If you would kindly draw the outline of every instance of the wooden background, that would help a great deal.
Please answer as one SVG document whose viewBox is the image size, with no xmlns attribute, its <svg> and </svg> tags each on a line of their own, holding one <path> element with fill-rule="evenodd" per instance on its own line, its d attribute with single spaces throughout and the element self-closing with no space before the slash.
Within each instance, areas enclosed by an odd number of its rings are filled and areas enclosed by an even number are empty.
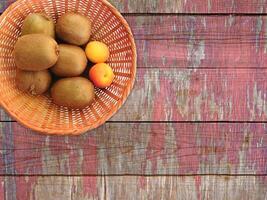
<svg viewBox="0 0 267 200">
<path fill-rule="evenodd" d="M 120 10 L 130 24 L 136 40 L 138 56 L 138 67 L 136 83 L 132 93 L 120 111 L 102 127 L 78 137 L 60 137 L 39 135 L 21 126 L 11 119 L 2 111 L 0 116 L 0 200 L 77 200 L 100 199 L 129 200 L 193 199 L 240 200 L 258 200 L 267 199 L 267 46 L 267 0 L 112 0 L 111 2 Z M 0 0 L 0 10 L 3 11 L 12 1 Z"/>
</svg>

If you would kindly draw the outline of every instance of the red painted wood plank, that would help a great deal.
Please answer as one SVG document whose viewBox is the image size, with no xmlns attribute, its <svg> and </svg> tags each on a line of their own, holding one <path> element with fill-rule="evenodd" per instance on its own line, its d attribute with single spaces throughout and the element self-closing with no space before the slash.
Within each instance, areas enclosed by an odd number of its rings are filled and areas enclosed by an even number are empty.
<svg viewBox="0 0 267 200">
<path fill-rule="evenodd" d="M 267 64 L 267 42 L 266 40 L 267 32 L 266 26 L 267 22 L 267 16 L 176 16 L 168 15 L 166 16 L 127 16 L 126 18 L 131 27 L 136 40 L 138 57 L 138 68 L 204 68 L 266 68 Z M 0 62 L 8 58 L 0 58 Z"/>
<path fill-rule="evenodd" d="M 266 199 L 266 181 L 262 180 L 258 177 L 232 177 L 204 176 L 182 177 L 129 177 L 107 177 L 107 199 L 130 199 L 128 200 L 141 199 L 143 200 L 148 199 L 158 200 L 165 199 L 174 199 L 181 200 L 188 199 L 192 200 L 209 199 L 223 200 L 228 199 L 242 199 L 247 200 L 262 199 Z"/>
<path fill-rule="evenodd" d="M 93 199 L 103 199 L 104 190 L 103 189 L 103 183 L 99 182 L 92 182 L 92 180 L 101 179 L 97 177 L 58 177 L 52 176 L 44 177 L 40 176 L 34 177 L 35 181 L 32 181 L 32 177 L 23 176 L 21 177 L 15 177 L 16 183 L 16 198 L 12 198 L 15 200 L 52 200 L 57 199 L 59 200 L 64 199 L 68 200 L 75 199 L 79 200 L 80 199 L 86 200 Z M 12 199 L 9 195 L 6 199 Z"/>
<path fill-rule="evenodd" d="M 266 78 L 267 74 L 267 70 L 242 69 L 226 69 L 222 70 L 216 69 L 195 70 L 159 69 L 139 69 L 137 75 L 137 79 L 135 87 L 132 93 L 121 110 L 110 120 L 115 121 L 256 121 L 266 121 L 267 117 L 266 99 L 267 83 Z"/>
<path fill-rule="evenodd" d="M 130 16 L 126 18 L 130 24 L 137 42 L 138 55 L 138 67 L 166 68 L 170 67 L 175 68 L 266 68 L 267 61 L 266 58 L 266 30 L 267 18 L 259 16 L 178 16 Z"/>
<path fill-rule="evenodd" d="M 172 176 L 166 177 L 162 176 L 158 177 L 133 176 L 105 177 L 92 177 L 97 179 L 96 190 L 95 192 L 87 192 L 84 187 L 91 188 L 92 184 L 82 184 L 93 178 L 88 176 L 78 177 L 58 177 L 52 176 L 44 177 L 38 176 L 34 183 L 24 182 L 20 180 L 26 180 L 30 177 L 25 177 L 15 177 L 16 181 L 17 197 L 9 195 L 2 199 L 27 200 L 36 200 L 73 199 L 81 199 L 85 200 L 94 199 L 104 200 L 105 199 L 122 199 L 133 200 L 137 199 L 144 200 L 151 199 L 155 200 L 168 199 L 175 199 L 180 200 L 189 199 L 193 200 L 206 199 L 215 199 L 219 200 L 230 199 L 240 199 L 244 200 L 265 199 L 266 197 L 266 177 L 236 176 L 237 177 L 221 176 L 198 176 L 182 177 Z M 31 191 L 27 194 L 23 193 L 24 185 Z"/>
<path fill-rule="evenodd" d="M 183 0 L 145 0 L 147 1 L 141 0 L 109 0 L 120 12 L 125 13 L 255 13 L 259 14 L 262 13 L 266 13 L 266 5 L 264 0 L 204 0 L 189 0 L 191 1 Z M 16 0 L 2 0 L 0 4 L 0 13 L 11 3 Z"/>
<path fill-rule="evenodd" d="M 13 158 L 12 162 L 5 163 L 0 169 L 0 174 L 7 174 L 14 169 L 14 174 L 27 175 L 27 174 L 34 175 L 53 175 L 58 174 L 65 175 L 69 174 L 76 175 L 129 174 L 152 175 L 173 174 L 177 175 L 200 174 L 266 174 L 267 155 L 266 145 L 267 147 L 266 126 L 264 123 L 255 124 L 237 123 L 232 124 L 222 123 L 155 123 L 151 124 L 147 123 L 133 123 L 129 124 L 119 123 L 108 123 L 94 131 L 78 137 L 67 137 L 45 136 L 37 134 L 20 126 L 16 123 L 12 123 L 12 132 L 14 139 L 14 148 L 10 153 Z M 90 184 L 95 185 L 96 179 L 90 179 Z M 34 182 L 36 178 L 32 177 L 27 181 Z M 7 141 L 0 141 L 3 144 Z"/>
<path fill-rule="evenodd" d="M 200 0 L 194 0 L 193 2 L 185 0 L 183 5 L 183 10 L 188 13 L 254 13 L 258 14 L 262 13 L 266 13 L 266 3 L 265 1 L 257 0 L 208 0 L 204 1 Z"/>
<path fill-rule="evenodd" d="M 267 98 L 266 94 L 267 88 L 267 69 L 207 69 L 199 70 L 177 69 L 139 69 L 137 73 L 136 82 L 134 89 L 123 107 L 112 117 L 111 121 L 203 121 L 267 121 Z"/>
<path fill-rule="evenodd" d="M 3 200 L 5 199 L 5 195 L 4 184 L 4 177 L 1 177 L 0 175 L 0 199 Z"/>
</svg>

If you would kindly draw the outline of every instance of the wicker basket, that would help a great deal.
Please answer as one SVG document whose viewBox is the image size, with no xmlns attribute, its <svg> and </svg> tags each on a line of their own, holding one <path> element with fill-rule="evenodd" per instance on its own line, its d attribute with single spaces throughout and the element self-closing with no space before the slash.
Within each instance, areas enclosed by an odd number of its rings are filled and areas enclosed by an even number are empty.
<svg viewBox="0 0 267 200">
<path fill-rule="evenodd" d="M 29 128 L 41 133 L 65 135 L 69 134 L 74 135 L 80 134 L 99 126 L 111 117 L 119 109 L 126 99 L 132 89 L 134 82 L 136 70 L 136 50 L 134 40 L 130 29 L 127 23 L 116 9 L 105 0 L 20 0 L 13 3 L 1 16 L 0 23 L 0 102 L 2 107 L 14 118 L 20 123 Z M 49 95 L 35 96 L 22 92 L 17 89 L 15 82 L 16 68 L 12 54 L 14 45 L 20 34 L 20 30 L 24 19 L 28 14 L 35 12 L 43 12 L 52 17 L 54 21 L 63 14 L 67 12 L 76 12 L 88 17 L 92 22 L 92 40 L 97 40 L 102 41 L 108 45 L 110 50 L 110 57 L 108 61 L 115 73 L 115 79 L 113 84 L 104 90 L 96 89 L 96 98 L 92 105 L 82 109 L 70 109 L 58 106 L 53 103 Z"/>
</svg>

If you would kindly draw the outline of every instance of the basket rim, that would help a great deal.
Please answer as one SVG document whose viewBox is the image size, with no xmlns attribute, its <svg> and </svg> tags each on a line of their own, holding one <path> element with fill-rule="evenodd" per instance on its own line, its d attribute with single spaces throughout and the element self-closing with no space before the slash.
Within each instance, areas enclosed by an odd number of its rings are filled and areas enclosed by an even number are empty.
<svg viewBox="0 0 267 200">
<path fill-rule="evenodd" d="M 3 101 L 0 93 L 0 107 L 6 111 L 9 115 L 17 121 L 17 122 L 25 127 L 42 134 L 63 136 L 70 135 L 79 135 L 96 128 L 102 125 L 107 121 L 122 107 L 134 86 L 135 82 L 137 66 L 137 53 L 135 41 L 130 27 L 128 23 L 118 10 L 107 0 L 96 0 L 101 2 L 107 6 L 110 10 L 121 22 L 126 29 L 129 39 L 131 43 L 131 49 L 133 53 L 133 59 L 132 63 L 133 67 L 131 69 L 131 77 L 130 82 L 125 88 L 123 92 L 122 97 L 118 100 L 117 104 L 112 107 L 109 112 L 100 119 L 95 123 L 77 128 L 60 130 L 61 129 L 50 129 L 38 127 L 33 125 L 25 120 L 19 119 L 16 114 L 12 110 L 8 109 L 8 107 Z M 0 27 L 2 26 L 2 22 L 13 9 L 20 4 L 23 0 L 18 0 L 13 3 L 1 14 L 0 19 Z M 0 28 L 0 34 L 2 32 Z M 39 0 L 37 1 L 43 1 Z"/>
</svg>

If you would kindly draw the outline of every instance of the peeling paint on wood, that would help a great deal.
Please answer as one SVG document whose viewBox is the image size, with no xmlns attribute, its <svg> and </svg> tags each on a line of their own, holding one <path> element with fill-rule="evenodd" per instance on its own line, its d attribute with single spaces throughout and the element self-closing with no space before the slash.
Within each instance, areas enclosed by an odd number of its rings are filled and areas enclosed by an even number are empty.
<svg viewBox="0 0 267 200">
<path fill-rule="evenodd" d="M 136 177 L 125 177 L 107 177 L 107 183 L 108 187 L 107 194 L 107 199 L 121 199 L 125 198 L 130 200 L 141 199 L 151 199 L 155 200 L 168 199 L 175 199 L 179 200 L 190 199 L 194 200 L 201 199 L 214 199 L 218 200 L 231 199 L 242 199 L 247 200 L 262 199 L 266 199 L 266 184 L 264 181 L 260 181 L 258 177 L 235 177 L 213 176 L 205 176 L 197 177 L 199 176 L 187 177 L 144 177 L 145 186 L 141 190 L 136 183 L 138 181 Z M 199 185 L 196 180 L 201 180 L 201 184 Z M 125 185 L 125 188 L 120 186 Z"/>
<path fill-rule="evenodd" d="M 32 188 L 32 192 L 30 196 L 30 200 L 52 200 L 56 199 L 75 200 L 88 200 L 99 199 L 96 197 L 100 197 L 97 192 L 95 193 L 86 193 L 85 191 L 85 187 L 88 188 L 95 188 L 99 186 L 99 193 L 101 190 L 101 185 L 99 185 L 95 182 L 94 181 L 92 186 L 91 182 L 92 183 L 91 179 L 97 179 L 97 177 L 56 177 L 50 176 L 52 177 L 38 177 L 37 180 L 31 188 Z"/>
<path fill-rule="evenodd" d="M 267 106 L 266 100 L 267 81 L 266 83 L 267 70 L 241 69 L 237 70 L 233 69 L 205 69 L 200 70 L 154 69 L 139 69 L 137 75 L 137 79 L 134 90 L 122 108 L 110 121 L 204 121 L 265 121 L 267 118 Z M 155 112 L 161 113 L 155 118 L 152 117 Z M 160 97 L 159 102 L 154 102 Z M 164 109 L 162 112 L 160 109 Z"/>
<path fill-rule="evenodd" d="M 125 13 L 256 13 L 260 14 L 261 13 L 266 13 L 266 0 L 204 0 L 158 0 L 109 0 L 120 12 Z M 14 0 L 3 0 L 0 4 L 0 13 L 11 3 L 15 1 Z"/>
<path fill-rule="evenodd" d="M 123 108 L 108 123 L 93 131 L 78 137 L 42 136 L 22 127 L 16 123 L 0 123 L 0 174 L 24 176 L 0 176 L 0 199 L 11 200 L 37 200 L 64 199 L 68 200 L 107 199 L 241 199 L 267 199 L 266 186 L 266 177 L 257 175 L 266 175 L 267 155 L 266 151 L 267 89 L 267 55 L 267 20 L 266 16 L 205 15 L 205 13 L 266 13 L 266 0 L 175 0 L 124 0 L 110 0 L 118 9 L 123 12 L 133 31 L 136 40 L 138 55 L 138 70 L 135 88 Z M 0 1 L 0 12 L 13 1 Z M 200 176 L 202 174 L 230 174 L 235 176 Z M 204 13 L 201 15 L 174 15 L 175 13 Z M 1 120 L 11 120 L 1 111 Z M 218 121 L 232 121 L 236 123 L 218 123 Z M 252 123 L 240 123 L 236 121 L 249 121 Z M 185 175 L 184 177 L 163 175 Z M 155 15 L 158 13 L 167 13 L 164 15 Z M 237 176 L 243 174 L 251 176 Z M 120 176 L 107 176 L 112 174 Z M 199 176 L 187 176 L 191 174 Z M 153 175 L 147 177 L 141 175 Z"/>
<path fill-rule="evenodd" d="M 97 194 L 84 194 L 83 189 L 80 183 L 92 178 L 87 176 L 81 177 L 52 177 L 37 177 L 37 181 L 31 186 L 28 186 L 32 189 L 29 197 L 25 199 L 19 198 L 16 199 L 25 200 L 53 200 L 57 199 L 74 200 L 92 200 L 96 199 L 101 200 L 110 199 L 145 200 L 149 199 L 153 200 L 172 199 L 182 200 L 187 199 L 193 200 L 206 199 L 213 199 L 220 200 L 231 199 L 254 200 L 261 200 L 267 198 L 266 188 L 267 184 L 263 177 L 239 176 L 201 176 L 179 177 L 172 176 L 166 177 L 123 176 L 117 177 L 96 177 L 97 181 Z M 141 178 L 144 182 L 142 187 L 138 184 Z M 20 190 L 22 185 L 18 184 L 18 190 Z M 16 179 L 24 179 L 24 177 L 16 177 Z M 6 199 L 13 199 L 8 196 Z M 202 184 L 197 184 L 199 180 Z M 91 187 L 89 184 L 87 187 Z"/>
<path fill-rule="evenodd" d="M 4 200 L 5 198 L 4 186 L 5 182 L 4 181 L 4 177 L 0 177 L 0 199 L 3 199 Z"/>
<path fill-rule="evenodd" d="M 138 69 L 135 87 L 124 105 L 110 121 L 154 121 L 153 113 L 159 112 L 156 121 L 247 121 L 265 121 L 267 118 L 267 83 L 266 78 L 267 74 L 267 70 L 251 69 L 204 69 L 200 70 L 178 69 Z M 155 104 L 156 97 L 158 99 L 161 94 L 159 101 Z M 162 104 L 165 108 L 160 108 Z M 160 109 L 164 109 L 164 111 L 160 111 Z"/>
<path fill-rule="evenodd" d="M 158 68 L 186 68 L 190 67 L 205 68 L 266 68 L 267 59 L 265 54 L 266 32 L 265 27 L 266 17 L 248 16 L 176 16 L 142 16 L 134 17 L 128 16 L 127 19 L 131 26 L 136 39 L 139 58 L 138 63 L 139 68 L 145 67 Z M 193 65 L 194 61 L 198 64 L 195 66 Z M 164 57 L 164 63 L 161 61 Z"/>
<path fill-rule="evenodd" d="M 12 130 L 14 134 L 15 144 L 13 151 L 8 153 L 15 157 L 14 162 L 3 165 L 0 169 L 1 174 L 6 173 L 1 169 L 15 169 L 14 173 L 8 174 L 36 174 L 51 175 L 55 174 L 68 175 L 66 174 L 79 175 L 140 174 L 153 175 L 174 174 L 178 175 L 199 174 L 265 174 L 267 162 L 266 151 L 266 146 L 267 140 L 265 123 L 252 124 L 238 123 L 231 124 L 223 123 L 141 123 L 133 123 L 129 124 L 121 123 L 108 123 L 103 126 L 80 137 L 50 137 L 49 142 L 45 136 L 42 136 L 22 127 L 16 123 L 12 123 Z M 91 187 L 86 189 L 85 185 L 95 185 L 97 180 L 93 178 L 88 182 L 83 182 L 84 193 L 96 194 L 97 188 Z M 36 181 L 35 177 L 29 177 L 22 182 L 29 184 Z M 66 143 L 64 138 L 68 138 L 68 143 Z M 9 142 L 4 140 L 1 143 Z M 80 154 L 80 149 L 84 152 Z"/>
</svg>

